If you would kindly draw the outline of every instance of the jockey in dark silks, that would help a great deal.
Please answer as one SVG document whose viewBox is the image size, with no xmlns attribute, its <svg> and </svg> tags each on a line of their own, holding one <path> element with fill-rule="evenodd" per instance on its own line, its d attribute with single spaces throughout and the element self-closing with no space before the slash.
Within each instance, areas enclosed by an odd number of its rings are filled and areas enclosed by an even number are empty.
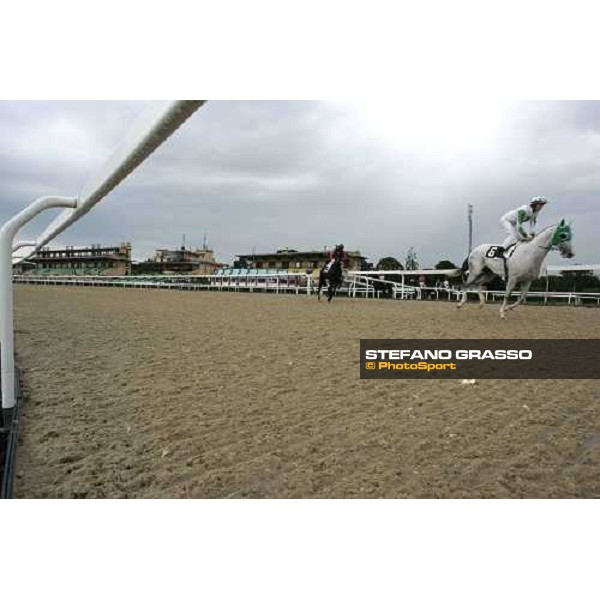
<svg viewBox="0 0 600 600">
<path fill-rule="evenodd" d="M 348 257 L 344 249 L 344 244 L 339 244 L 329 253 L 329 260 L 325 266 L 320 272 L 317 294 L 319 301 L 321 290 L 326 284 L 328 288 L 328 302 L 331 302 L 332 298 L 336 295 L 337 290 L 341 288 L 343 281 L 343 271 L 346 267 L 348 262 Z"/>
<path fill-rule="evenodd" d="M 339 244 L 330 252 L 329 261 L 325 268 L 325 271 L 328 272 L 335 262 L 339 260 L 341 263 L 343 269 L 347 268 L 348 260 L 348 256 L 344 249 L 344 244 Z"/>
</svg>

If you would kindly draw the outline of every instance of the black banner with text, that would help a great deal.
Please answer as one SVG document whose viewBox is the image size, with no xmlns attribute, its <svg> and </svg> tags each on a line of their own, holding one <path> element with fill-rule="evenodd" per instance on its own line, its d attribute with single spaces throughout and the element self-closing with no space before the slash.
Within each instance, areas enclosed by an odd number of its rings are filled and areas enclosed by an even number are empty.
<svg viewBox="0 0 600 600">
<path fill-rule="evenodd" d="M 360 379 L 367 379 L 596 379 L 600 378 L 600 339 L 496 339 L 492 340 L 474 339 L 463 340 L 445 339 L 369 339 L 360 341 Z"/>
</svg>

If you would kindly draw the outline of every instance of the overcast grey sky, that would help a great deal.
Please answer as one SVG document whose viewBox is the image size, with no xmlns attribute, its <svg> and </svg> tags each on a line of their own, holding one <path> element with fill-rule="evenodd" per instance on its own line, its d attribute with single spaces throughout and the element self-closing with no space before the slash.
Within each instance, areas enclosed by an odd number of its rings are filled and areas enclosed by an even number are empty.
<svg viewBox="0 0 600 600">
<path fill-rule="evenodd" d="M 88 215 L 54 240 L 53 245 L 132 242 L 134 259 L 146 259 L 159 247 L 179 247 L 184 233 L 188 245 L 201 246 L 205 231 L 218 259 L 230 262 L 235 254 L 272 251 L 283 245 L 301 250 L 318 249 L 341 242 L 375 260 L 391 254 L 403 262 L 409 247 L 414 245 L 421 265 L 428 268 L 443 258 L 460 263 L 467 253 L 467 202 L 474 205 L 474 244 L 503 240 L 498 220 L 502 214 L 540 194 L 551 201 L 540 217 L 539 226 L 549 225 L 564 217 L 574 222 L 576 258 L 569 263 L 600 263 L 600 203 L 600 102 L 474 102 L 439 99 L 432 101 L 312 102 L 210 101 Z M 0 102 L 0 219 L 4 221 L 41 194 L 74 195 L 106 160 L 147 102 L 4 102 Z M 19 238 L 35 237 L 57 213 L 53 211 L 26 226 Z M 564 260 L 554 253 L 547 262 L 560 265 Z"/>
</svg>

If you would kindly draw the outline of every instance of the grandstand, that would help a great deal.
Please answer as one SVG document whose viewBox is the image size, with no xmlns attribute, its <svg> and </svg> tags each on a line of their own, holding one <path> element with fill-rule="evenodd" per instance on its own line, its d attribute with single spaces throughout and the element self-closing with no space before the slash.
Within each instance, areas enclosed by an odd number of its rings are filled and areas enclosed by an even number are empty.
<svg viewBox="0 0 600 600">
<path fill-rule="evenodd" d="M 37 252 L 35 256 L 30 259 L 27 271 L 33 271 L 34 275 L 48 276 L 71 275 L 80 275 L 97 276 L 102 275 L 123 276 L 131 274 L 131 243 L 124 242 L 117 246 L 92 245 L 88 247 L 81 247 L 67 246 L 63 248 L 43 248 Z"/>
<path fill-rule="evenodd" d="M 299 251 L 287 248 L 279 249 L 275 252 L 265 253 L 239 254 L 234 265 L 255 271 L 257 268 L 262 274 L 269 270 L 272 274 L 277 272 L 294 273 L 313 273 L 324 267 L 329 259 L 330 249 L 326 248 L 322 250 Z M 346 251 L 348 262 L 348 269 L 353 270 L 363 270 L 366 266 L 367 259 L 357 250 Z"/>
<path fill-rule="evenodd" d="M 177 250 L 163 249 L 157 249 L 154 258 L 141 262 L 132 264 L 132 274 L 137 275 L 168 274 L 209 275 L 213 273 L 217 270 L 226 266 L 225 264 L 216 261 L 213 250 L 208 248 L 204 244 L 203 248 L 196 248 L 195 250 L 187 249 L 183 246 Z"/>
</svg>

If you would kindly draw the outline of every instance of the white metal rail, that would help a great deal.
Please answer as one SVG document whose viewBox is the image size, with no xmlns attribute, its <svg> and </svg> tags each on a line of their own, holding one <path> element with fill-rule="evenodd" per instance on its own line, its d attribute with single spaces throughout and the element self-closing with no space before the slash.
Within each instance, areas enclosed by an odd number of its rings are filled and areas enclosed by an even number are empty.
<svg viewBox="0 0 600 600">
<path fill-rule="evenodd" d="M 56 276 L 14 275 L 14 283 L 49 286 L 110 287 L 204 291 L 236 291 L 303 294 L 310 295 L 315 292 L 315 285 L 311 278 L 302 274 L 275 274 L 267 276 L 243 275 L 216 276 L 212 275 L 126 276 L 78 276 L 74 275 Z M 424 300 L 429 299 L 453 301 L 458 300 L 462 292 L 458 289 L 438 287 L 412 287 L 403 291 L 398 287 L 395 294 L 389 294 L 392 299 L 409 299 Z M 537 298 L 547 304 L 549 300 L 559 300 L 577 306 L 590 302 L 600 306 L 600 293 L 590 292 L 579 292 L 537 291 L 527 294 L 530 299 Z M 341 292 L 351 297 L 378 298 L 387 296 L 371 285 L 382 280 L 362 281 L 358 278 L 346 280 Z M 504 299 L 504 291 L 484 290 L 485 300 L 498 301 Z M 515 291 L 510 295 L 517 298 L 521 292 Z M 386 282 L 393 284 L 397 282 Z"/>
<path fill-rule="evenodd" d="M 164 101 L 153 106 L 136 121 L 121 144 L 102 168 L 84 185 L 76 198 L 46 197 L 38 199 L 4 224 L 0 230 L 0 334 L 2 407 L 7 410 L 15 406 L 13 308 L 12 301 L 12 254 L 14 246 L 32 246 L 32 251 L 14 262 L 20 262 L 27 259 L 72 224 L 87 213 L 117 186 L 201 106 L 205 101 Z M 14 237 L 20 228 L 43 210 L 59 206 L 65 208 L 33 243 L 18 242 L 14 244 Z"/>
</svg>

